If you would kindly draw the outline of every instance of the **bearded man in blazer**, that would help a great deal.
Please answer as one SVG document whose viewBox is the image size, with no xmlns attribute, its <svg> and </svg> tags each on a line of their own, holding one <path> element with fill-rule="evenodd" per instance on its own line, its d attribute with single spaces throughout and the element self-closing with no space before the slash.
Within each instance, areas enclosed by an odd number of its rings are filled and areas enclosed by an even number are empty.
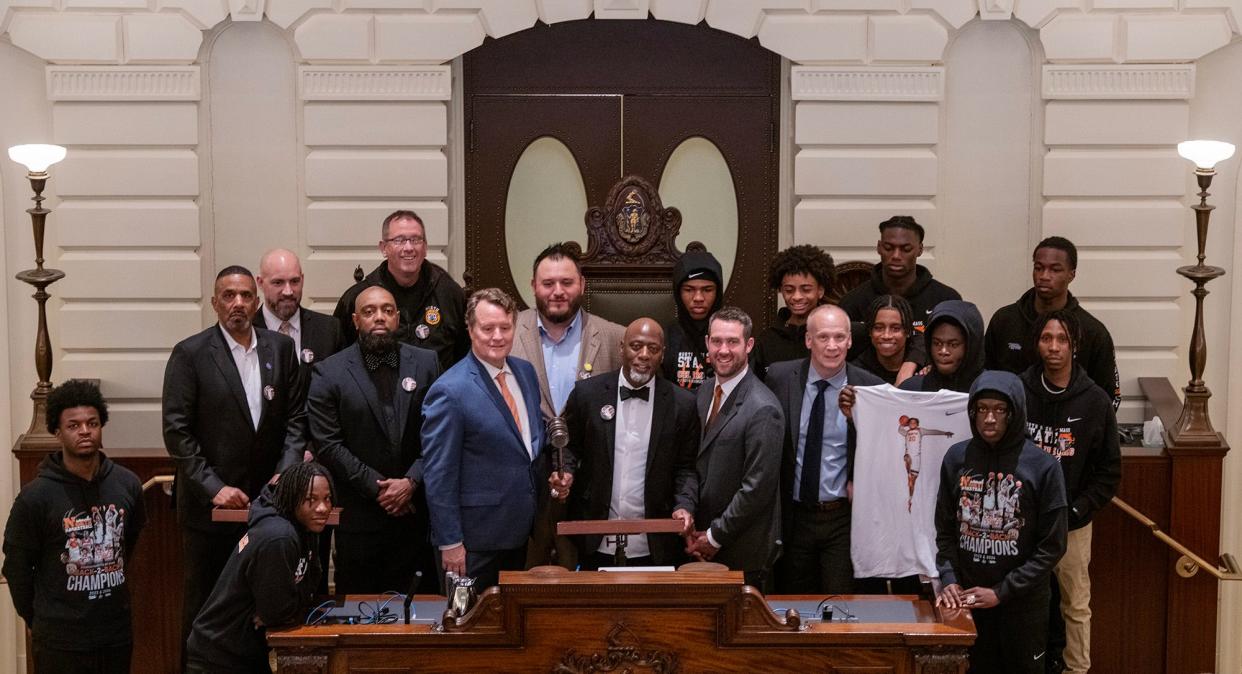
<svg viewBox="0 0 1242 674">
<path fill-rule="evenodd" d="M 276 332 L 252 328 L 252 318 L 259 305 L 254 277 L 245 267 L 228 266 L 217 274 L 211 303 L 219 323 L 175 345 L 166 366 L 162 399 L 164 444 L 176 467 L 175 505 L 182 534 L 184 565 L 183 641 L 187 637 L 194 618 L 208 596 L 246 525 L 212 522 L 213 507 L 246 509 L 263 487 L 286 468 L 302 461 L 305 447 L 305 396 L 293 340 Z"/>
<path fill-rule="evenodd" d="M 433 543 L 439 548 L 443 570 L 474 577 L 480 590 L 496 583 L 501 570 L 521 570 L 525 564 L 527 543 L 535 518 L 538 490 L 548 490 L 541 452 L 544 441 L 544 426 L 540 419 L 538 382 L 531 364 L 511 355 L 517 304 L 499 288 L 476 290 L 467 303 L 466 320 L 472 347 L 467 356 L 446 371 L 430 388 L 424 404 L 422 438 L 427 500 L 431 519 Z"/>
<path fill-rule="evenodd" d="M 384 288 L 376 285 L 357 294 L 353 318 L 359 340 L 345 350 L 314 367 L 307 408 L 316 456 L 333 474 L 342 513 L 337 531 L 336 592 L 340 594 L 378 594 L 390 590 L 435 592 L 438 586 L 428 535 L 421 446 L 422 404 L 427 390 L 440 374 L 437 353 L 397 341 L 399 314 L 394 297 Z M 416 588 L 413 581 L 420 570 L 422 579 Z"/>
<path fill-rule="evenodd" d="M 754 346 L 752 319 L 737 307 L 722 307 L 708 319 L 707 350 L 716 373 L 696 390 L 698 411 L 705 423 L 696 466 L 696 479 L 689 481 L 677 500 L 676 518 L 692 514 L 696 530 L 687 535 L 687 552 L 697 559 L 714 561 L 745 573 L 746 583 L 764 591 L 777 550 L 780 525 L 779 472 L 784 420 L 778 401 L 748 367 L 747 358 Z"/>
<path fill-rule="evenodd" d="M 656 320 L 641 317 L 628 325 L 620 345 L 623 368 L 579 382 L 569 396 L 564 413 L 570 439 L 566 449 L 566 472 L 571 473 L 568 518 L 574 520 L 670 518 L 676 496 L 693 479 L 700 431 L 694 394 L 658 376 L 664 348 L 664 332 Z M 629 565 L 675 565 L 685 560 L 684 541 L 672 534 L 629 536 L 626 555 Z M 594 535 L 577 537 L 580 561 L 584 569 L 614 564 L 615 543 Z M 685 531 L 691 531 L 693 520 L 687 512 L 683 521 Z"/>
<path fill-rule="evenodd" d="M 254 327 L 268 329 L 286 334 L 294 340 L 299 360 L 303 367 L 307 386 L 309 386 L 310 369 L 314 363 L 324 360 L 344 348 L 344 341 L 339 322 L 333 317 L 301 306 L 305 278 L 297 254 L 285 249 L 274 249 L 264 254 L 259 264 L 259 275 L 255 277 L 264 302 L 254 318 Z"/>
</svg>

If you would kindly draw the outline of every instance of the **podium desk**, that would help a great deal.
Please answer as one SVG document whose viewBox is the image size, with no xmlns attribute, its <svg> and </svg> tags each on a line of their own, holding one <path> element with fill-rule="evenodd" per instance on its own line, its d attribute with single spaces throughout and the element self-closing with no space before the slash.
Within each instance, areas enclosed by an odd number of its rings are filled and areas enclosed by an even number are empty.
<svg viewBox="0 0 1242 674">
<path fill-rule="evenodd" d="M 269 631 L 268 637 L 281 674 L 435 672 L 554 672 L 560 674 L 599 672 L 830 672 L 844 674 L 962 674 L 966 671 L 967 651 L 976 634 L 968 611 L 943 610 L 913 596 L 833 596 L 833 621 L 825 622 L 810 614 L 824 596 L 775 596 L 767 598 L 743 583 L 740 572 L 561 572 L 503 572 L 498 586 L 482 593 L 474 607 L 461 618 L 438 616 L 439 624 L 319 625 Z M 430 597 L 417 597 L 421 612 Z M 841 620 L 847 612 L 858 621 Z"/>
</svg>

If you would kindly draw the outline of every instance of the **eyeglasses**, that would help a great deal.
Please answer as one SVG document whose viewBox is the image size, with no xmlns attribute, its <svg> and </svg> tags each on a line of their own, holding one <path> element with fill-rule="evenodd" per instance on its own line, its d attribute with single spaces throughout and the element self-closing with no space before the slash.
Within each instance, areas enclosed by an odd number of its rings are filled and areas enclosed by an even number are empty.
<svg viewBox="0 0 1242 674">
<path fill-rule="evenodd" d="M 426 243 L 426 238 L 419 236 L 403 236 L 401 237 L 397 237 L 385 239 L 384 242 L 399 248 L 404 247 L 407 243 L 417 246 Z"/>
</svg>

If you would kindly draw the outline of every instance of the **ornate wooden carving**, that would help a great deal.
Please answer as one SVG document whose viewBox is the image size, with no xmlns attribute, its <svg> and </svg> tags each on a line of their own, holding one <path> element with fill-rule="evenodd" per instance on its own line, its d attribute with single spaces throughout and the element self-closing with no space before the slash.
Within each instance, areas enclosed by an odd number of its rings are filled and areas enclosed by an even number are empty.
<svg viewBox="0 0 1242 674">
<path fill-rule="evenodd" d="M 675 208 L 664 208 L 656 189 L 645 179 L 634 174 L 625 177 L 612 187 L 603 206 L 589 208 L 586 214 L 588 247 L 581 259 L 585 274 L 588 269 L 604 271 L 619 275 L 631 275 L 625 267 L 636 265 L 644 266 L 643 273 L 649 272 L 652 266 L 670 269 L 681 255 L 674 244 L 681 227 L 681 213 Z"/>
<path fill-rule="evenodd" d="M 636 634 L 623 622 L 617 622 L 605 637 L 607 646 L 605 652 L 579 653 L 573 647 L 567 650 L 561 660 L 553 670 L 554 674 L 594 674 L 598 672 L 623 672 L 648 671 L 654 674 L 672 674 L 679 671 L 677 654 L 644 646 Z"/>
<path fill-rule="evenodd" d="M 504 607 L 499 587 L 492 587 L 482 593 L 474 607 L 461 617 L 454 616 L 450 611 L 445 610 L 439 629 L 444 632 L 496 633 L 503 634 L 505 630 L 504 625 Z"/>
<path fill-rule="evenodd" d="M 327 674 L 330 651 L 325 649 L 311 648 L 296 648 L 277 651 L 277 674 Z"/>
<path fill-rule="evenodd" d="M 915 674 L 966 674 L 969 662 L 967 649 L 959 648 L 934 647 L 916 650 L 914 654 Z"/>
</svg>

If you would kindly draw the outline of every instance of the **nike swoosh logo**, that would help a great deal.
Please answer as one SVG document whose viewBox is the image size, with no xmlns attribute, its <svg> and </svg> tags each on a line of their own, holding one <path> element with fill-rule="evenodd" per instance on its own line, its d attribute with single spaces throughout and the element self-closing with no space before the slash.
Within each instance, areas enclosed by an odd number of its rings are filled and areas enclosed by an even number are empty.
<svg viewBox="0 0 1242 674">
<path fill-rule="evenodd" d="M 1069 417 L 1071 418 L 1067 418 L 1067 423 L 1073 423 L 1077 421 L 1084 419 L 1080 417 L 1078 418 Z"/>
<path fill-rule="evenodd" d="M 1045 655 L 1046 651 L 1045 652 L 1041 652 L 1040 654 L 1033 656 L 1033 660 L 1037 660 L 1036 661 L 1040 659 Z"/>
</svg>

